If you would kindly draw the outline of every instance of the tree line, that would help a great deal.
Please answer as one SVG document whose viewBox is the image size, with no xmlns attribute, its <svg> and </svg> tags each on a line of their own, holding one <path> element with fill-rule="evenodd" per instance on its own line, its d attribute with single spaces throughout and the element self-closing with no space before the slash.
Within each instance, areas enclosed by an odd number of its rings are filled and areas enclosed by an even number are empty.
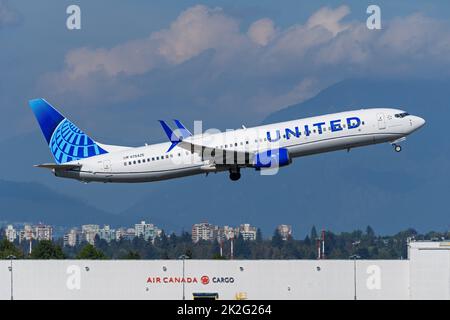
<svg viewBox="0 0 450 320">
<path fill-rule="evenodd" d="M 177 259 L 183 256 L 194 259 L 316 259 L 318 255 L 317 240 L 320 236 L 314 226 L 311 231 L 302 241 L 290 237 L 284 241 L 276 229 L 270 239 L 263 239 L 261 231 L 257 232 L 256 240 L 245 240 L 239 235 L 231 244 L 231 240 L 225 241 L 221 244 L 216 241 L 200 241 L 193 244 L 189 233 L 183 231 L 180 236 L 173 233 L 167 236 L 164 232 L 152 242 L 147 241 L 142 237 L 137 237 L 132 240 L 122 240 L 107 242 L 97 236 L 94 245 L 84 242 L 72 247 L 63 246 L 63 238 L 52 241 L 45 240 L 32 242 L 32 251 L 29 255 L 29 241 L 10 243 L 4 236 L 4 231 L 0 229 L 0 259 L 10 259 L 7 257 L 13 256 L 18 259 Z M 429 232 L 422 235 L 412 228 L 387 236 L 377 235 L 369 225 L 365 231 L 357 230 L 349 232 L 334 233 L 330 231 L 325 231 L 325 250 L 324 254 L 326 259 L 348 259 L 353 256 L 362 259 L 407 259 L 407 239 L 424 240 L 435 240 L 450 239 L 450 232 Z"/>
</svg>

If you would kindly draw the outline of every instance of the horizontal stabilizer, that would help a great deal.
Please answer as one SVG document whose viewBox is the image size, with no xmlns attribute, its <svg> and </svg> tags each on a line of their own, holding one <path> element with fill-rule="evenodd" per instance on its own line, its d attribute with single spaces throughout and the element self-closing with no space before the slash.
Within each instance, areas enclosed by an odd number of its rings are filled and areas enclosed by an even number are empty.
<svg viewBox="0 0 450 320">
<path fill-rule="evenodd" d="M 187 138 L 193 135 L 192 134 L 187 128 L 186 130 L 186 128 L 179 120 L 175 119 L 173 120 L 178 128 L 178 132 L 182 140 L 183 139 Z"/>
<path fill-rule="evenodd" d="M 34 167 L 50 169 L 63 170 L 68 170 L 77 168 L 81 168 L 82 165 L 78 164 L 60 164 L 50 163 L 47 163 L 43 164 L 35 165 Z"/>
</svg>

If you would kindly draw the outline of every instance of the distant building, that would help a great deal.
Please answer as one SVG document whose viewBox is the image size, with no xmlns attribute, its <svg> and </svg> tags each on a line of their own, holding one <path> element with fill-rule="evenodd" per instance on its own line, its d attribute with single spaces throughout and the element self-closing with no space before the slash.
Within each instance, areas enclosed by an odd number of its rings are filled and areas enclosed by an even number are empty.
<svg viewBox="0 0 450 320">
<path fill-rule="evenodd" d="M 219 228 L 218 236 L 218 240 L 219 242 L 227 240 L 234 239 L 238 233 L 239 232 L 238 228 L 234 228 L 229 226 L 226 226 Z"/>
<path fill-rule="evenodd" d="M 116 241 L 118 241 L 122 239 L 124 240 L 128 240 L 130 241 L 134 239 L 135 235 L 135 229 L 133 228 L 124 229 L 126 228 L 120 228 L 118 229 L 117 229 L 115 234 L 116 236 Z"/>
<path fill-rule="evenodd" d="M 219 232 L 219 228 L 206 222 L 198 224 L 194 224 L 192 227 L 192 240 L 195 244 L 196 243 L 201 240 L 211 241 L 212 240 L 217 239 Z"/>
<path fill-rule="evenodd" d="M 46 240 L 47 240 L 51 241 L 53 237 L 53 230 L 52 226 L 40 224 L 35 226 L 34 227 L 34 238 L 39 241 Z"/>
<path fill-rule="evenodd" d="M 24 241 L 29 241 L 35 238 L 34 231 L 31 225 L 24 225 L 24 227 L 19 233 L 19 241 L 20 243 Z"/>
<path fill-rule="evenodd" d="M 160 237 L 162 232 L 162 231 L 152 224 L 148 224 L 144 221 L 140 221 L 142 222 L 139 224 L 135 224 L 135 237 L 143 237 L 146 241 L 150 241 L 152 242 L 154 241 L 156 237 Z"/>
<path fill-rule="evenodd" d="M 282 239 L 282 240 L 286 241 L 288 239 L 292 236 L 292 226 L 283 224 L 277 227 L 278 232 L 280 235 Z"/>
<path fill-rule="evenodd" d="M 82 225 L 82 234 L 83 240 L 84 240 L 93 245 L 95 244 L 95 238 L 99 233 L 99 225 L 96 225 L 92 224 L 90 225 Z"/>
<path fill-rule="evenodd" d="M 99 237 L 109 243 L 111 241 L 116 239 L 116 232 L 113 228 L 112 230 L 109 225 L 105 225 L 102 229 L 99 230 Z"/>
<path fill-rule="evenodd" d="M 68 246 L 73 247 L 77 245 L 81 242 L 81 235 L 78 229 L 74 228 L 69 231 L 70 232 L 66 234 L 65 233 L 63 242 L 64 246 Z"/>
<path fill-rule="evenodd" d="M 252 240 L 250 241 L 256 240 L 257 228 L 252 226 L 249 224 L 241 224 L 239 228 L 239 233 L 245 241 L 246 240 Z"/>
<path fill-rule="evenodd" d="M 5 236 L 8 241 L 13 242 L 15 241 L 17 237 L 17 233 L 16 229 L 14 229 L 13 225 L 8 225 L 6 229 L 5 230 Z"/>
</svg>

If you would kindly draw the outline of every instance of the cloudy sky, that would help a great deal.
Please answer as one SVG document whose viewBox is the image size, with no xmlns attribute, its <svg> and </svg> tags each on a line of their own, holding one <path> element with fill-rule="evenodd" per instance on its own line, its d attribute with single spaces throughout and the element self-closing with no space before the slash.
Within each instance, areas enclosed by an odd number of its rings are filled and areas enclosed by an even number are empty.
<svg viewBox="0 0 450 320">
<path fill-rule="evenodd" d="M 381 8 L 382 30 L 369 30 L 366 26 L 368 1 L 203 1 L 125 1 L 113 0 L 79 1 L 43 0 L 37 1 L 15 0 L 0 0 L 0 106 L 8 115 L 0 118 L 0 141 L 37 130 L 36 125 L 26 103 L 32 97 L 44 97 L 56 106 L 98 140 L 134 144 L 164 140 L 156 121 L 160 118 L 180 118 L 188 122 L 203 119 L 207 127 L 230 128 L 258 123 L 268 115 L 289 105 L 304 101 L 330 85 L 348 78 L 363 77 L 413 78 L 446 77 L 450 72 L 450 24 L 446 15 L 450 8 L 449 1 L 377 1 Z M 80 5 L 82 29 L 69 31 L 66 27 L 66 8 L 71 4 Z"/>
<path fill-rule="evenodd" d="M 0 157 L 0 180 L 37 181 L 58 192 L 77 197 L 107 212 L 142 214 L 150 199 L 156 211 L 165 209 L 169 201 L 164 199 L 172 190 L 204 188 L 212 207 L 221 201 L 223 224 L 242 199 L 260 199 L 250 203 L 247 211 L 237 213 L 232 221 L 258 223 L 270 230 L 281 219 L 303 230 L 322 221 L 322 226 L 344 223 L 341 227 L 370 224 L 389 230 L 411 225 L 415 227 L 446 225 L 443 208 L 448 207 L 449 178 L 448 155 L 450 147 L 445 131 L 448 114 L 448 85 L 450 77 L 450 2 L 446 0 L 419 1 L 391 0 L 374 2 L 381 7 L 381 31 L 366 28 L 367 8 L 374 1 L 228 0 L 191 1 L 103 0 L 0 0 L 0 143 L 3 153 L 17 156 L 13 164 L 8 157 Z M 224 129 L 258 124 L 268 116 L 291 105 L 320 107 L 331 100 L 341 108 L 370 103 L 380 106 L 400 105 L 427 118 L 427 127 L 409 141 L 401 155 L 394 154 L 389 146 L 366 148 L 347 154 L 336 153 L 302 159 L 299 166 L 288 167 L 271 182 L 282 190 L 273 203 L 260 177 L 247 172 L 242 184 L 228 184 L 226 175 L 187 178 L 155 184 L 131 185 L 80 185 L 74 181 L 57 180 L 46 171 L 34 169 L 32 165 L 53 160 L 26 101 L 43 96 L 97 141 L 109 144 L 139 145 L 167 140 L 156 120 L 179 118 L 191 128 L 194 120 L 204 120 L 203 127 Z M 218 219 L 216 212 L 172 209 L 167 216 L 174 221 L 183 220 L 176 213 L 185 213 L 185 227 L 202 218 Z M 295 208 L 304 208 L 300 216 L 281 195 L 290 195 L 300 181 L 310 181 L 310 192 L 296 196 Z M 68 30 L 66 8 L 74 3 L 81 7 L 81 30 Z M 318 215 L 314 204 L 321 201 L 318 189 L 333 196 L 322 215 Z M 261 217 L 258 213 L 275 204 L 279 214 Z M 346 202 L 353 197 L 354 206 L 363 210 L 347 211 Z M 52 215 L 61 215 L 61 208 L 55 204 Z M 34 191 L 27 195 L 32 208 Z M 12 196 L 9 202 L 16 206 L 17 198 Z M 295 108 L 295 116 L 302 117 L 301 111 Z M 378 97 L 372 86 L 382 91 Z M 30 210 L 36 220 L 40 214 Z M 329 179 L 337 184 L 322 184 Z M 334 202 L 342 205 L 337 209 L 332 206 Z M 386 216 L 378 220 L 380 210 Z M 339 84 L 346 83 L 344 92 Z"/>
</svg>

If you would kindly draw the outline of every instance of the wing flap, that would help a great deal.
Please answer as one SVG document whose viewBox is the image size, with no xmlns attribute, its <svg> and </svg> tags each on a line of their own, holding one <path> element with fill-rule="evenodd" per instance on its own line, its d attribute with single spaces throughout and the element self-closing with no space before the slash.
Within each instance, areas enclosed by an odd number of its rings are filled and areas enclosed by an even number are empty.
<svg viewBox="0 0 450 320">
<path fill-rule="evenodd" d="M 183 140 L 178 143 L 178 146 L 193 153 L 195 153 L 202 157 L 202 160 L 208 160 L 218 165 L 237 165 L 246 166 L 250 165 L 254 157 L 255 156 L 253 152 L 238 150 L 231 150 L 218 148 L 214 148 L 194 143 L 184 140 Z"/>
</svg>

